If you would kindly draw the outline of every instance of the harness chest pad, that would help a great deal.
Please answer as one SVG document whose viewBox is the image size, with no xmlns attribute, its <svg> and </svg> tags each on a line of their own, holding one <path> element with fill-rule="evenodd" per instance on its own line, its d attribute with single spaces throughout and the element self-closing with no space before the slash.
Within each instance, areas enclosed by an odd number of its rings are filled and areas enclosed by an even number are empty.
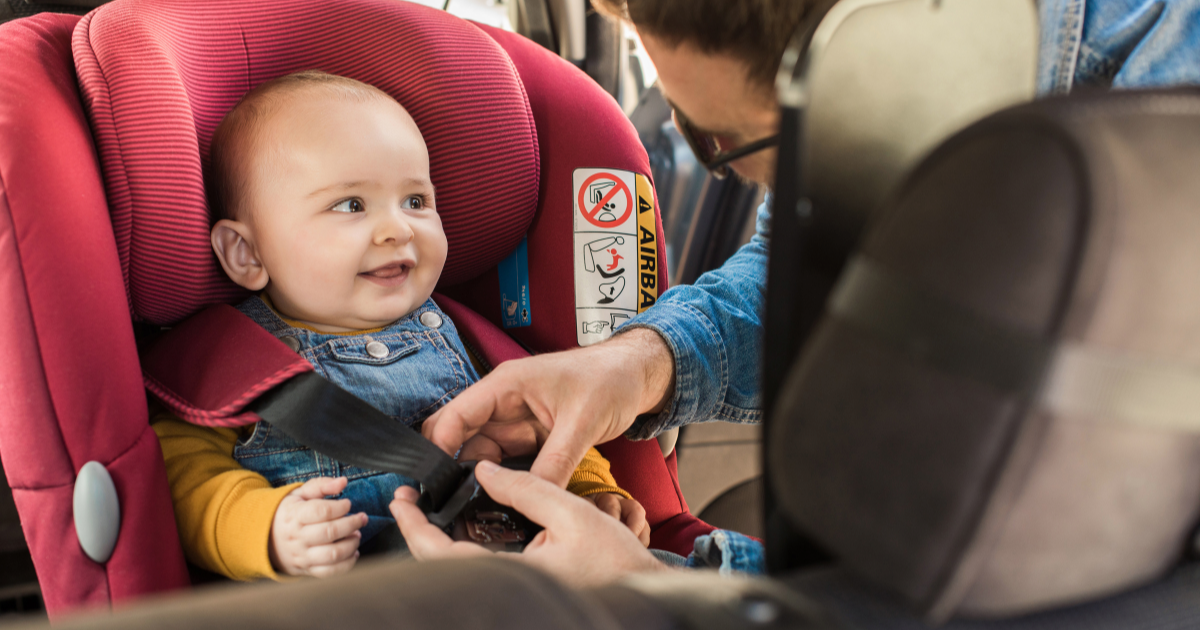
<svg viewBox="0 0 1200 630">
<path fill-rule="evenodd" d="M 200 312 L 159 337 L 140 354 L 146 387 L 175 414 L 193 424 L 218 427 L 239 426 L 258 422 L 258 416 L 250 412 L 242 413 L 245 407 L 267 391 L 299 374 L 312 371 L 312 365 L 234 307 L 227 305 L 217 305 Z"/>
<path fill-rule="evenodd" d="M 367 82 L 389 93 L 409 111 L 427 141 L 439 212 L 451 252 L 439 283 L 447 287 L 472 278 L 499 262 L 520 243 L 537 209 L 540 167 L 536 132 L 526 93 L 508 55 L 480 28 L 442 12 L 411 3 L 376 0 L 349 2 L 242 2 L 220 0 L 199 11 L 187 0 L 131 0 L 103 6 L 79 22 L 72 43 L 84 105 L 94 134 L 131 310 L 137 319 L 169 326 L 209 304 L 234 301 L 245 293 L 223 276 L 209 245 L 210 216 L 205 201 L 203 174 L 212 134 L 223 117 L 248 90 L 268 80 L 299 70 L 317 69 Z"/>
</svg>

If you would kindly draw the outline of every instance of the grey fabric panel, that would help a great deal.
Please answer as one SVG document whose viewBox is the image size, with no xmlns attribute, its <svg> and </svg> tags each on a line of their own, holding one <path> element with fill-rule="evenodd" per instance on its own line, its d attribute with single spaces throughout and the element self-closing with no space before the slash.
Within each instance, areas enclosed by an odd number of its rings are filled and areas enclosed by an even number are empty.
<svg viewBox="0 0 1200 630">
<path fill-rule="evenodd" d="M 988 555 L 963 602 L 963 612 L 1009 614 L 1109 593 L 1153 578 L 1177 561 L 1200 510 L 1200 441 L 1178 421 L 1200 413 L 1185 402 L 1162 400 L 1138 404 L 1137 395 L 1166 398 L 1173 387 L 1186 399 L 1188 386 L 1173 377 L 1200 368 L 1200 293 L 1195 290 L 1196 269 L 1200 268 L 1200 213 L 1196 212 L 1200 191 L 1200 99 L 1179 94 L 1148 94 L 1119 96 L 1101 101 L 1062 102 L 1057 114 L 1085 148 L 1095 187 L 1096 216 L 1112 224 L 1093 235 L 1091 247 L 1104 255 L 1090 256 L 1084 274 L 1102 279 L 1078 291 L 1069 314 L 1069 332 L 1058 342 L 1068 349 L 1061 356 L 1118 357 L 1128 369 L 1142 367 L 1137 379 L 1092 378 L 1091 387 L 1103 381 L 1114 390 L 1085 399 L 1064 397 L 1064 379 L 1047 382 L 1045 416 L 1053 420 L 1027 481 L 1009 510 L 998 510 L 998 537 L 976 541 Z M 1153 370 L 1148 366 L 1171 366 L 1172 370 Z M 1058 366 L 1069 371 L 1070 360 Z"/>
<path fill-rule="evenodd" d="M 1008 620 L 958 620 L 939 626 L 939 630 L 1194 630 L 1200 623 L 1200 564 L 1191 564 L 1177 569 L 1161 580 L 1133 591 L 1091 603 Z M 825 607 L 826 612 L 854 630 L 927 630 L 931 628 L 919 615 L 891 596 L 858 582 L 848 571 L 841 568 L 801 573 L 786 580 L 787 584 Z"/>
<path fill-rule="evenodd" d="M 789 422 L 770 427 L 767 445 L 779 509 L 797 526 L 851 567 L 917 601 L 931 602 L 946 580 L 988 500 L 991 484 L 1019 421 L 1015 397 L 962 377 L 946 374 L 918 364 L 844 323 L 826 320 L 809 343 L 802 366 L 785 383 L 779 405 Z"/>
<path fill-rule="evenodd" d="M 926 292 L 1015 331 L 1043 335 L 1051 332 L 1064 301 L 1064 283 L 1070 281 L 1073 262 L 1087 219 L 1085 183 L 1074 147 L 1062 133 L 1043 125 L 1001 120 L 982 124 L 947 142 L 917 169 L 894 202 L 882 212 L 862 250 L 892 273 Z"/>
<path fill-rule="evenodd" d="M 961 615 L 1009 615 L 1091 598 L 1155 579 L 1175 563 L 1195 523 L 1200 501 L 1200 436 L 1094 422 L 1089 418 L 1057 418 L 1043 438 L 1038 459 L 1027 474 L 1027 480 L 1009 513 L 999 537 L 989 544 L 989 554 L 961 604 Z"/>
<path fill-rule="evenodd" d="M 181 630 L 218 628 L 298 630 L 336 628 L 374 629 L 393 628 L 441 630 L 449 628 L 487 628 L 521 630 L 545 628 L 612 630 L 622 627 L 598 600 L 568 589 L 540 572 L 516 562 L 492 558 L 424 563 L 384 560 L 365 562 L 351 573 L 334 578 L 288 583 L 229 584 L 176 597 L 167 597 L 119 610 L 75 617 L 54 624 L 56 629 L 84 628 L 133 630 L 170 627 Z M 645 624 L 643 628 L 663 627 L 664 618 L 658 617 L 659 624 Z M 43 623 L 26 627 L 48 627 Z"/>
<path fill-rule="evenodd" d="M 841 559 L 846 568 L 940 616 L 964 611 L 1004 615 L 1085 599 L 1143 583 L 1176 562 L 1200 504 L 1200 454 L 1193 435 L 1143 425 L 1140 431 L 1107 419 L 1038 412 L 1038 391 L 986 385 L 953 366 L 924 357 L 921 344 L 901 345 L 869 326 L 825 318 L 788 380 L 775 421 L 767 427 L 768 463 L 778 507 L 791 523 Z M 1200 292 L 1193 290 L 1200 261 L 1200 176 L 1200 92 L 1106 94 L 1043 102 L 997 115 L 949 141 L 924 162 L 882 214 L 865 242 L 864 254 L 919 290 L 1005 329 L 1042 338 L 1050 348 L 1064 342 L 1147 361 L 1188 367 L 1200 365 Z"/>
<path fill-rule="evenodd" d="M 826 317 L 780 395 L 778 421 L 768 428 L 771 468 L 780 510 L 797 526 L 849 566 L 923 604 L 931 605 L 949 580 L 980 519 L 1018 431 L 1026 392 L 1000 389 L 964 375 L 936 368 L 919 346 L 899 348 L 869 330 Z M 1085 189 L 1076 149 L 1067 136 L 1050 127 L 994 120 L 974 127 L 941 147 L 918 168 L 874 225 L 862 251 L 909 286 L 981 319 L 1038 338 L 1054 332 L 1060 319 L 1086 224 Z"/>
</svg>

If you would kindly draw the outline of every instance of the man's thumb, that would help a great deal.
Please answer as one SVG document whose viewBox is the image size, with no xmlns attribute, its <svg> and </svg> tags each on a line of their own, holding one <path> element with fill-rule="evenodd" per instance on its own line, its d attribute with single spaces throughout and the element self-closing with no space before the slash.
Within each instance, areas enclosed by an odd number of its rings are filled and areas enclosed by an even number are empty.
<svg viewBox="0 0 1200 630">
<path fill-rule="evenodd" d="M 593 444 L 587 437 L 578 432 L 570 431 L 570 425 L 559 424 L 552 430 L 532 466 L 530 472 L 537 476 L 547 480 L 561 488 L 565 488 L 575 470 Z"/>
</svg>

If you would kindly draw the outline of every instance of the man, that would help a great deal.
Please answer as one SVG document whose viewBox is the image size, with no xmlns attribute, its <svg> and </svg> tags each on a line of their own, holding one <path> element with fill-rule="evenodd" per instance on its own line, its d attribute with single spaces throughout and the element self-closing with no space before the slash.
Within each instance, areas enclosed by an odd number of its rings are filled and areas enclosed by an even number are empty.
<svg viewBox="0 0 1200 630">
<path fill-rule="evenodd" d="M 574 582 L 602 582 L 628 571 L 662 569 L 649 554 L 621 542 L 629 536 L 580 508 L 561 488 L 589 447 L 624 434 L 636 439 L 691 422 L 718 419 L 748 423 L 761 418 L 758 375 L 768 236 L 766 203 L 759 211 L 758 235 L 720 268 L 701 277 L 694 285 L 673 288 L 652 308 L 635 318 L 605 344 L 505 363 L 425 422 L 424 434 L 450 453 L 464 443 L 467 456 L 531 452 L 544 436 L 544 443 L 532 470 L 534 476 L 484 466 L 479 479 L 489 493 L 546 526 L 548 531 L 523 555 L 527 561 Z M 599 10 L 631 20 L 655 65 L 663 92 L 696 129 L 709 132 L 720 149 L 730 152 L 776 134 L 779 121 L 772 80 L 785 44 L 815 3 L 801 0 L 593 0 Z M 1042 95 L 1065 94 L 1075 86 L 1137 88 L 1200 83 L 1200 0 L 1041 0 L 1038 7 L 1042 34 L 1037 87 Z M 427 523 L 406 493 L 392 505 L 410 547 L 419 559 L 481 553 L 478 547 L 451 541 Z M 732 169 L 749 181 L 772 183 L 775 150 L 763 150 L 731 162 Z M 628 383 L 642 384 L 641 390 L 629 392 Z"/>
</svg>

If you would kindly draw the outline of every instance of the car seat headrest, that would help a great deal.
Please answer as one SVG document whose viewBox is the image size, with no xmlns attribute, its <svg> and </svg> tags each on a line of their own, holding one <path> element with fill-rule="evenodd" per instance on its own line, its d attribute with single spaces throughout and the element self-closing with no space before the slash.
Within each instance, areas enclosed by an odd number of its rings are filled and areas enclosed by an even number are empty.
<svg viewBox="0 0 1200 630">
<path fill-rule="evenodd" d="M 438 191 L 438 207 L 449 244 L 449 254 L 439 286 L 449 286 L 473 278 L 501 261 L 521 241 L 537 209 L 539 162 L 536 130 L 525 90 L 507 54 L 486 34 L 468 22 L 420 5 L 388 0 L 357 0 L 335 3 L 276 0 L 195 2 L 185 0 L 122 0 L 103 6 L 82 20 L 74 32 L 73 49 L 86 111 L 92 126 L 131 307 L 136 318 L 158 324 L 171 324 L 209 304 L 235 299 L 244 292 L 224 276 L 208 244 L 210 224 L 202 176 L 212 134 L 223 117 L 249 89 L 270 79 L 304 69 L 318 69 L 373 84 L 396 98 L 412 115 L 428 144 L 432 179 Z"/>
</svg>

